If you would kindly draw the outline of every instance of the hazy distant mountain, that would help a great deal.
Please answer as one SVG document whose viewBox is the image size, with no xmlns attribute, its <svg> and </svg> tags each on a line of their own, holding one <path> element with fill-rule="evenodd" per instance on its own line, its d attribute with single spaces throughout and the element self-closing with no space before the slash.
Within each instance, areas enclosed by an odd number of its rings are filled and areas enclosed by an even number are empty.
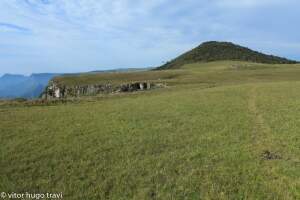
<svg viewBox="0 0 300 200">
<path fill-rule="evenodd" d="M 12 74 L 6 74 L 0 77 L 0 98 L 10 99 L 13 98 L 17 98 L 21 97 L 30 99 L 39 97 L 44 90 L 50 80 L 56 76 L 62 75 L 67 76 L 69 75 L 84 74 L 82 73 L 56 74 L 57 73 L 42 73 L 38 74 L 33 74 L 29 76 L 20 75 Z M 86 72 L 87 73 L 97 73 L 118 72 L 130 72 L 134 71 L 149 70 L 153 68 L 119 68 L 121 69 L 104 70 L 100 71 L 96 71 Z"/>
<path fill-rule="evenodd" d="M 20 75 L 8 74 L 3 75 L 0 79 L 0 98 L 14 98 L 18 97 L 29 98 L 34 98 L 39 97 L 39 96 L 43 91 L 46 86 L 51 79 L 60 74 L 43 73 L 41 74 L 33 74 L 29 76 Z"/>
<path fill-rule="evenodd" d="M 206 62 L 226 60 L 239 61 L 245 61 L 258 63 L 279 64 L 294 64 L 298 62 L 284 58 L 276 56 L 264 54 L 250 49 L 245 47 L 228 42 L 220 42 L 212 41 L 210 42 L 206 42 L 195 48 L 187 52 L 171 61 L 160 67 L 157 69 L 173 69 L 179 68 L 184 65 L 187 64 L 199 62 Z"/>
</svg>

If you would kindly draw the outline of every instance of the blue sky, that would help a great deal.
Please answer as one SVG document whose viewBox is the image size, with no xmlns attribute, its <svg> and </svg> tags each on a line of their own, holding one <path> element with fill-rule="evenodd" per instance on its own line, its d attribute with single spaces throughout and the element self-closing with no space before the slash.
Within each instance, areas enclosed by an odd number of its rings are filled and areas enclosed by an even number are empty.
<svg viewBox="0 0 300 200">
<path fill-rule="evenodd" d="M 26 74 L 44 72 L 76 72 L 127 67 L 142 67 L 157 66 L 170 59 L 208 40 L 231 41 L 264 52 L 300 60 L 299 12 L 300 2 L 295 0 L 176 0 L 62 0 L 0 0 L 0 75 L 6 73 L 13 73 Z"/>
</svg>

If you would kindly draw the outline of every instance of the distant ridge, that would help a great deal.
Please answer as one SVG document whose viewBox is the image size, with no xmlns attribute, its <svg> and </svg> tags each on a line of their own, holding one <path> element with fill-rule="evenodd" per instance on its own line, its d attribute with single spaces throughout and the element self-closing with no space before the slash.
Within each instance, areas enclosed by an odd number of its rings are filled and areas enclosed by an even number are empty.
<svg viewBox="0 0 300 200">
<path fill-rule="evenodd" d="M 50 80 L 58 76 L 73 76 L 87 74 L 97 74 L 106 73 L 131 72 L 146 71 L 154 68 L 119 68 L 119 69 L 92 71 L 88 72 L 74 73 L 40 73 L 32 74 L 29 76 L 14 74 L 4 74 L 0 79 L 0 99 L 6 99 L 21 98 L 32 99 L 40 97 L 40 96 L 48 84 Z"/>
<path fill-rule="evenodd" d="M 19 75 L 9 74 L 5 74 L 1 77 L 0 78 L 0 99 L 24 98 L 26 98 L 30 99 L 39 97 L 39 96 L 52 78 L 59 75 L 60 74 L 45 73 L 42 73 L 38 74 L 33 74 L 29 76 Z"/>
<path fill-rule="evenodd" d="M 241 61 L 245 61 L 258 63 L 277 64 L 295 64 L 299 62 L 276 56 L 264 54 L 236 44 L 229 42 L 223 42 L 211 41 L 203 43 L 199 46 L 167 63 L 157 68 L 159 70 L 170 69 L 174 69 L 179 68 L 184 65 L 187 64 L 199 62 L 206 62 L 226 60 Z"/>
</svg>

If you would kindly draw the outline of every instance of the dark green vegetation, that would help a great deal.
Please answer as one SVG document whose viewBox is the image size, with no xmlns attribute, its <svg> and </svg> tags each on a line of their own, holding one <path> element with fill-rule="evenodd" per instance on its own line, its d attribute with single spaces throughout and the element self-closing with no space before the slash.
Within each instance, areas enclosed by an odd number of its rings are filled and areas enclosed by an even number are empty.
<svg viewBox="0 0 300 200">
<path fill-rule="evenodd" d="M 199 62 L 206 62 L 227 60 L 244 61 L 259 63 L 274 64 L 294 64 L 298 62 L 279 57 L 265 54 L 231 43 L 227 42 L 217 42 L 213 41 L 211 42 L 206 42 L 202 44 L 196 48 L 186 53 L 158 68 L 159 69 L 174 69 L 179 68 L 184 65 L 187 64 Z"/>
<path fill-rule="evenodd" d="M 0 191 L 13 192 L 63 192 L 65 199 L 138 199 L 252 199 L 300 199 L 300 193 L 300 120 L 300 65 L 271 65 L 229 61 L 186 65 L 177 70 L 172 70 L 123 74 L 104 75 L 80 76 L 79 80 L 83 84 L 108 79 L 112 80 L 143 79 L 159 80 L 165 82 L 169 87 L 150 91 L 127 94 L 122 94 L 83 98 L 76 102 L 71 102 L 49 106 L 23 106 L 22 101 L 15 106 L 8 106 L 7 102 L 0 102 Z M 73 85 L 79 77 L 70 77 L 59 81 Z"/>
</svg>

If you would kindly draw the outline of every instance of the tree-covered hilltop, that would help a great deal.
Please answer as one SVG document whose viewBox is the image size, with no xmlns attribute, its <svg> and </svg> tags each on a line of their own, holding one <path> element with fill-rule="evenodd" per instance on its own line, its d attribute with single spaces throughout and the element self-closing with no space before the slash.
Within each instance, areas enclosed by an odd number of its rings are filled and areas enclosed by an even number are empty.
<svg viewBox="0 0 300 200">
<path fill-rule="evenodd" d="M 188 52 L 187 52 L 171 61 L 157 68 L 160 69 L 174 69 L 179 68 L 184 65 L 187 64 L 199 62 L 206 62 L 226 60 L 241 61 L 245 61 L 258 63 L 277 64 L 294 64 L 298 62 L 280 57 L 271 55 L 267 55 L 250 49 L 245 47 L 240 46 L 229 42 L 222 42 L 212 41 L 210 42 L 206 42 Z"/>
</svg>

